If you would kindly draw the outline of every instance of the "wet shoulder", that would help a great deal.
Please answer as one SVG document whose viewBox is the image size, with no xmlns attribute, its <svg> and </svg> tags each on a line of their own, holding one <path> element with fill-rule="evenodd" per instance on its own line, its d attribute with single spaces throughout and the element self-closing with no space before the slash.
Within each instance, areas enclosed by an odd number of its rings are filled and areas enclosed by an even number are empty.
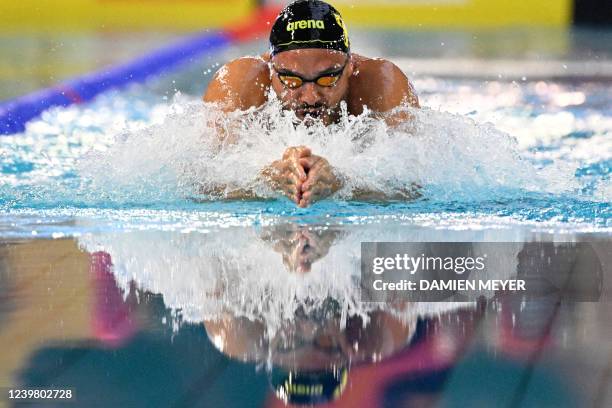
<svg viewBox="0 0 612 408">
<path fill-rule="evenodd" d="M 247 56 L 232 60 L 221 67 L 216 73 L 208 86 L 203 98 L 207 102 L 219 102 L 223 104 L 226 110 L 247 109 L 253 106 L 259 106 L 266 102 L 267 92 L 270 85 L 270 74 L 267 62 L 262 56 Z"/>
<path fill-rule="evenodd" d="M 354 62 L 350 85 L 349 100 L 349 108 L 352 114 L 361 114 L 364 105 L 375 111 L 387 111 L 407 101 L 411 106 L 418 106 L 418 100 L 410 81 L 401 69 L 391 61 L 381 58 L 370 58 L 359 55 L 353 55 Z"/>
</svg>

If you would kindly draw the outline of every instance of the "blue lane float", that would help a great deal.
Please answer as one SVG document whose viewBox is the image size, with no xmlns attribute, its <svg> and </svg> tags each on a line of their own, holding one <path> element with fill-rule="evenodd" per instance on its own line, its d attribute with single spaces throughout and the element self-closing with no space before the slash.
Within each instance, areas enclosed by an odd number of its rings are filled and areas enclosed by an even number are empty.
<svg viewBox="0 0 612 408">
<path fill-rule="evenodd" d="M 214 33 L 204 33 L 189 37 L 169 46 L 162 48 L 129 63 L 109 67 L 93 73 L 87 74 L 45 89 L 40 90 L 0 104 L 0 134 L 6 135 L 23 132 L 27 122 L 37 117 L 46 110 L 55 106 L 68 106 L 75 103 L 88 102 L 101 93 L 113 88 L 122 88 L 129 84 L 143 82 L 150 78 L 171 70 L 184 63 L 192 62 L 203 54 L 217 51 L 229 45 L 233 42 L 232 36 L 225 33 L 216 32 Z"/>
</svg>

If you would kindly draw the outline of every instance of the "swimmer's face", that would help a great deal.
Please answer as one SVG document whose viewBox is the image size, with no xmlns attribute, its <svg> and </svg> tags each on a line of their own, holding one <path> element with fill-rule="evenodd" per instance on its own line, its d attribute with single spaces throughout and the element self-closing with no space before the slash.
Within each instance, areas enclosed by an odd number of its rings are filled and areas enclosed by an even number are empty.
<svg viewBox="0 0 612 408">
<path fill-rule="evenodd" d="M 335 121 L 338 115 L 340 102 L 346 99 L 349 87 L 349 79 L 352 74 L 352 61 L 345 53 L 333 50 L 315 49 L 298 49 L 279 53 L 271 58 L 272 87 L 282 103 L 284 108 L 294 111 L 299 120 L 303 120 L 307 118 L 320 119 L 327 125 Z M 281 77 L 288 78 L 295 76 L 308 80 L 313 80 L 329 74 L 337 74 L 338 78 L 332 86 L 325 86 L 312 82 L 303 82 L 301 86 L 291 87 L 281 81 Z M 326 76 L 321 82 L 330 81 Z"/>
</svg>

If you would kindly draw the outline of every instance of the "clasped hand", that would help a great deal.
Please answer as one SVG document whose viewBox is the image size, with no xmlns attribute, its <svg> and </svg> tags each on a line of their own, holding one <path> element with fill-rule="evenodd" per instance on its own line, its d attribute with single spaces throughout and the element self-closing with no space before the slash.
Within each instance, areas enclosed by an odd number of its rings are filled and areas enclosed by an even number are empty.
<svg viewBox="0 0 612 408">
<path fill-rule="evenodd" d="M 299 206 L 304 208 L 319 200 L 324 199 L 340 189 L 341 184 L 328 161 L 321 156 L 313 155 L 310 149 L 304 146 L 297 146 L 286 149 L 281 160 L 275 161 L 263 170 L 262 174 L 274 190 L 280 191 Z"/>
</svg>

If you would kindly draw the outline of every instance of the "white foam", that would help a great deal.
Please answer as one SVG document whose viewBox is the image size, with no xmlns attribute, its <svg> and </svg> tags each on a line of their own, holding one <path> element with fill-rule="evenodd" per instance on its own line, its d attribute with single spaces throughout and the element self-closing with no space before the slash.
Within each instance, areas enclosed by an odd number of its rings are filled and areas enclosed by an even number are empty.
<svg viewBox="0 0 612 408">
<path fill-rule="evenodd" d="M 301 308 L 307 311 L 319 309 L 329 297 L 338 302 L 342 316 L 360 315 L 367 321 L 366 314 L 373 310 L 393 308 L 384 303 L 361 303 L 360 298 L 360 278 L 361 242 L 411 242 L 452 241 L 482 241 L 475 246 L 490 255 L 492 266 L 486 278 L 504 279 L 516 275 L 517 255 L 525 238 L 514 231 L 453 231 L 441 233 L 433 229 L 407 229 L 398 225 L 385 228 L 369 227 L 348 227 L 328 229 L 312 226 L 309 231 L 318 231 L 320 239 L 313 241 L 311 245 L 320 245 L 324 239 L 330 245 L 327 254 L 314 262 L 309 273 L 292 272 L 284 265 L 283 254 L 275 244 L 296 226 L 281 225 L 262 229 L 250 228 L 227 228 L 208 234 L 153 231 L 116 232 L 82 236 L 78 238 L 80 244 L 87 252 L 103 251 L 109 254 L 112 260 L 114 275 L 120 287 L 127 293 L 132 281 L 141 289 L 163 295 L 165 306 L 180 313 L 183 321 L 197 323 L 207 320 L 218 320 L 224 312 L 239 317 L 263 321 L 272 333 L 288 320 L 292 320 L 296 311 Z M 452 303 L 432 303 L 423 302 L 413 305 L 404 311 L 404 317 L 435 315 L 441 311 L 469 305 Z M 501 253 L 486 242 L 520 241 L 513 246 L 507 244 Z"/>
<path fill-rule="evenodd" d="M 319 123 L 310 127 L 294 126 L 294 116 L 291 112 L 280 113 L 278 102 L 272 99 L 264 108 L 244 113 L 223 114 L 210 104 L 180 101 L 174 103 L 163 123 L 118 135 L 108 150 L 89 154 L 80 161 L 79 172 L 85 188 L 96 196 L 119 201 L 136 197 L 148 201 L 165 197 L 184 198 L 198 194 L 200 186 L 210 189 L 220 185 L 233 189 L 240 188 L 252 189 L 264 197 L 274 195 L 258 177 L 260 169 L 281 157 L 287 146 L 308 145 L 314 153 L 324 157 L 346 177 L 346 185 L 339 193 L 339 197 L 349 197 L 352 190 L 358 188 L 384 191 L 390 194 L 410 188 L 415 183 L 425 187 L 431 198 L 443 200 L 468 200 L 489 199 L 515 190 L 556 193 L 573 192 L 577 187 L 572 168 L 550 164 L 543 172 L 523 158 L 514 138 L 489 124 L 480 124 L 463 116 L 427 109 L 398 108 L 408 111 L 415 119 L 391 130 L 383 121 L 374 118 L 367 112 L 357 117 L 344 114 L 339 124 L 326 127 Z M 238 143 L 220 143 L 213 123 L 230 130 Z"/>
</svg>

